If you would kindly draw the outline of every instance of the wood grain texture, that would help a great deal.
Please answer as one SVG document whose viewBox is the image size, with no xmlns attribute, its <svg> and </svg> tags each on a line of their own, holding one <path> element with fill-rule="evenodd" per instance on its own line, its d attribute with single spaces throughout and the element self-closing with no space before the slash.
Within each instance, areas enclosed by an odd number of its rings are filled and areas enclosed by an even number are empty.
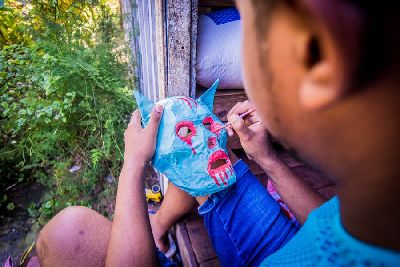
<svg viewBox="0 0 400 267">
<path fill-rule="evenodd" d="M 217 91 L 214 99 L 214 103 L 213 112 L 224 122 L 228 121 L 226 116 L 232 107 L 238 102 L 242 102 L 248 99 L 247 98 L 247 97 L 244 90 L 242 89 L 222 89 Z M 198 87 L 196 91 L 196 98 L 197 98 L 203 94 L 206 90 L 205 88 Z"/>
<path fill-rule="evenodd" d="M 176 225 L 176 238 L 178 245 L 179 251 L 181 255 L 183 266 L 188 267 L 197 267 L 198 265 L 196 261 L 196 257 L 195 257 L 189 237 L 185 223 L 181 222 Z"/>
<path fill-rule="evenodd" d="M 199 266 L 202 267 L 219 267 L 221 266 L 218 259 L 216 258 L 217 259 L 213 259 L 209 261 L 201 263 L 200 264 Z"/>
<path fill-rule="evenodd" d="M 215 96 L 213 112 L 224 122 L 228 121 L 226 116 L 230 110 L 237 102 L 241 102 L 247 100 L 247 98 L 244 91 L 242 90 L 219 90 Z"/>
<path fill-rule="evenodd" d="M 202 263 L 216 258 L 217 256 L 213 248 L 211 241 L 205 228 L 203 219 L 199 219 L 194 221 L 186 222 L 186 226 L 188 234 L 197 262 L 201 264 Z"/>
</svg>

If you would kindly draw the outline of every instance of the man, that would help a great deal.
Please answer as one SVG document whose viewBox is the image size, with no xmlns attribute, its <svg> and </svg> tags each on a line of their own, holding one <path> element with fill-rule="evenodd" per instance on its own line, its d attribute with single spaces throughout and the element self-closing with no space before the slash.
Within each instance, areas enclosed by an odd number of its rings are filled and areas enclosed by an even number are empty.
<svg viewBox="0 0 400 267">
<path fill-rule="evenodd" d="M 372 265 L 394 266 L 400 264 L 400 210 L 397 206 L 397 196 L 400 189 L 399 144 L 400 124 L 396 116 L 399 112 L 400 83 L 398 74 L 400 38 L 396 30 L 399 20 L 397 3 L 379 3 L 367 1 L 301 0 L 238 0 L 236 4 L 241 14 L 243 26 L 243 61 L 245 88 L 249 98 L 254 104 L 261 121 L 250 126 L 237 115 L 253 107 L 250 102 L 240 103 L 232 109 L 228 117 L 247 154 L 263 167 L 282 198 L 304 225 L 298 231 L 276 212 L 276 206 L 250 176 L 241 180 L 228 192 L 198 199 L 214 245 L 224 265 L 228 264 L 224 243 L 219 243 L 215 230 L 216 214 L 226 216 L 223 226 L 239 229 L 236 220 L 251 220 L 251 211 L 246 212 L 246 200 L 250 199 L 246 186 L 257 189 L 265 210 L 262 216 L 270 230 L 265 236 L 275 235 L 271 240 L 259 239 L 260 243 L 243 244 L 237 241 L 248 235 L 249 239 L 261 236 L 224 229 L 222 239 L 234 252 L 232 265 L 312 266 L 321 265 L 367 266 Z M 143 195 L 143 170 L 153 154 L 158 123 L 163 108 L 157 106 L 153 112 L 152 120 L 146 129 L 141 129 L 139 113 L 135 112 L 125 135 L 126 146 L 124 166 L 120 177 L 114 221 L 110 222 L 94 212 L 83 208 L 70 208 L 58 215 L 42 230 L 38 242 L 39 258 L 43 266 L 58 265 L 93 266 L 105 264 L 111 266 L 154 266 L 160 262 L 152 237 Z M 336 183 L 338 196 L 323 205 L 323 199 L 291 172 L 275 155 L 268 142 L 268 131 L 310 164 L 322 170 Z M 230 211 L 240 211 L 241 216 L 224 213 L 227 208 L 232 208 L 232 201 L 241 207 Z M 179 190 L 175 197 L 186 198 Z M 279 223 L 267 221 L 274 216 Z M 235 171 L 246 170 L 242 164 Z M 264 231 L 258 224 L 257 231 Z"/>
</svg>

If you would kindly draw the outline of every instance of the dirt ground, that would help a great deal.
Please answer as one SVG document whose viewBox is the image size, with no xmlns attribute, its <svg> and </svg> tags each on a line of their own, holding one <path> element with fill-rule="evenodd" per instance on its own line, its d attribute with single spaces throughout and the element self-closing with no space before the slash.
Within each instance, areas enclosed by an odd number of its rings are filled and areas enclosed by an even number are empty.
<svg viewBox="0 0 400 267">
<path fill-rule="evenodd" d="M 9 256 L 11 256 L 15 265 L 18 266 L 19 261 L 25 250 L 35 241 L 39 228 L 34 219 L 29 216 L 27 209 L 30 203 L 34 203 L 39 204 L 42 197 L 46 192 L 46 188 L 42 185 L 35 183 L 20 183 L 5 192 L 10 200 L 15 204 L 15 209 L 11 211 L 3 209 L 1 210 L 0 221 L 0 265 L 1 267 Z"/>
<path fill-rule="evenodd" d="M 0 212 L 0 265 L 1 267 L 10 255 L 15 265 L 19 266 L 20 259 L 26 249 L 35 241 L 41 228 L 34 218 L 30 217 L 27 211 L 28 206 L 32 203 L 39 205 L 47 192 L 46 187 L 40 184 L 31 182 L 18 184 L 1 194 L 7 194 L 8 199 L 15 204 L 15 209 L 11 211 L 7 210 L 5 207 L 1 207 Z M 102 210 L 107 212 L 109 220 L 111 219 L 115 205 L 115 197 L 102 195 L 103 196 L 94 198 L 96 205 L 92 207 L 96 210 Z M 157 177 L 153 169 L 149 168 L 146 173 L 146 187 L 150 189 L 152 185 L 159 183 Z M 149 210 L 157 211 L 159 207 L 159 203 L 149 203 Z M 104 183 L 108 186 L 116 189 L 116 185 L 114 181 L 112 184 Z"/>
</svg>

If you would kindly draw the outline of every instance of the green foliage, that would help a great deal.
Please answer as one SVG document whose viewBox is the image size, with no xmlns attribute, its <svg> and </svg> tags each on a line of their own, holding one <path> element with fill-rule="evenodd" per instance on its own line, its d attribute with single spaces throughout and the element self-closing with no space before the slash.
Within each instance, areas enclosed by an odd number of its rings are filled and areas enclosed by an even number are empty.
<svg viewBox="0 0 400 267">
<path fill-rule="evenodd" d="M 8 37 L 3 43 L 0 52 L 0 168 L 0 180 L 11 180 L 23 177 L 37 180 L 51 188 L 51 192 L 45 203 L 38 207 L 30 206 L 27 211 L 34 217 L 49 218 L 64 207 L 74 204 L 89 206 L 93 196 L 93 191 L 108 174 L 118 175 L 123 156 L 123 135 L 128 118 L 134 107 L 126 63 L 127 56 L 119 35 L 118 21 L 105 4 L 80 1 L 61 2 L 55 1 L 33 1 L 30 9 L 24 14 L 14 11 L 14 20 L 22 21 L 23 27 L 15 30 L 23 34 L 18 37 Z M 0 10 L 0 19 L 8 14 Z M 0 33 L 4 30 L 0 22 Z"/>
<path fill-rule="evenodd" d="M 5 45 L 9 45 L 17 43 L 29 44 L 31 41 L 27 28 L 28 24 L 24 19 L 24 15 L 23 10 L 24 5 L 19 2 L 13 0 L 11 1 L 6 1 L 5 5 L 0 6 L 0 49 Z"/>
</svg>

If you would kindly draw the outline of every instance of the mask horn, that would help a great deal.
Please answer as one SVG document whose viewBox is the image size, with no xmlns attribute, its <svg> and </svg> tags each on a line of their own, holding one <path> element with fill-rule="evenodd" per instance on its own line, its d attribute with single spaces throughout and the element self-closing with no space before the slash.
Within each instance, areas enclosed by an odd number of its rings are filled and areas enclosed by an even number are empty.
<svg viewBox="0 0 400 267">
<path fill-rule="evenodd" d="M 203 94 L 197 99 L 198 101 L 203 103 L 204 104 L 212 111 L 213 107 L 214 99 L 217 87 L 218 87 L 219 83 L 219 79 L 217 79 L 211 87 Z"/>
<path fill-rule="evenodd" d="M 136 102 L 141 114 L 143 126 L 146 126 L 150 118 L 150 115 L 152 110 L 154 106 L 154 103 L 138 91 L 134 91 L 134 95 L 136 100 Z"/>
</svg>

